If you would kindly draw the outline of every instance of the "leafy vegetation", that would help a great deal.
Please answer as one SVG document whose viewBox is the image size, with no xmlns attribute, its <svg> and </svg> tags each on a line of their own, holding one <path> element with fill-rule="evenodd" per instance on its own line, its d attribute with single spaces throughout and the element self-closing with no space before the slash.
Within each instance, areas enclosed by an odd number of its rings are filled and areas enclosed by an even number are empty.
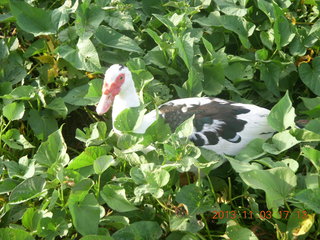
<svg viewBox="0 0 320 240">
<path fill-rule="evenodd" d="M 99 240 L 146 239 L 320 239 L 320 199 L 319 184 L 320 162 L 320 74 L 319 39 L 320 35 L 319 0 L 183 0 L 179 1 L 149 0 L 100 0 L 34 1 L 0 0 L 0 139 L 0 239 L 95 239 Z M 173 133 L 159 118 L 143 136 L 131 133 L 137 123 L 126 119 L 139 119 L 140 112 L 134 109 L 123 112 L 117 120 L 117 126 L 126 133 L 119 137 L 113 134 L 110 114 L 100 118 L 94 113 L 95 105 L 100 97 L 103 73 L 112 63 L 125 63 L 132 72 L 136 86 L 145 105 L 149 110 L 170 99 L 201 95 L 215 96 L 246 103 L 252 103 L 272 109 L 268 119 L 270 125 L 278 132 L 269 140 L 254 140 L 236 156 L 220 156 L 195 146 L 186 138 L 190 133 L 191 120 L 185 122 Z M 310 120 L 303 128 L 297 128 L 294 122 L 300 119 Z M 190 171 L 201 173 L 202 177 L 196 178 Z M 147 147 L 154 147 L 147 153 L 140 151 Z"/>
</svg>

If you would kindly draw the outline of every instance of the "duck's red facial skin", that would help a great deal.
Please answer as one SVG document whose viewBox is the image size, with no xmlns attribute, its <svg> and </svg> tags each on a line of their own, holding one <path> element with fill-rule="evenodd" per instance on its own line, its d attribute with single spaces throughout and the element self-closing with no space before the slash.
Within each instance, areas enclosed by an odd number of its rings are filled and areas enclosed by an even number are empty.
<svg viewBox="0 0 320 240">
<path fill-rule="evenodd" d="M 110 84 L 109 85 L 106 81 L 103 85 L 102 91 L 102 95 L 98 104 L 96 108 L 96 112 L 100 115 L 102 115 L 107 112 L 110 108 L 116 95 L 118 95 L 121 89 L 121 87 L 125 80 L 125 74 L 121 73 L 122 74 L 119 74 L 115 80 L 115 81 Z"/>
<path fill-rule="evenodd" d="M 108 95 L 108 94 L 112 94 L 114 97 L 118 94 L 119 94 L 121 87 L 125 80 L 125 74 L 119 74 L 118 76 L 113 83 L 109 84 L 105 82 L 103 86 L 103 91 L 102 89 L 103 94 Z"/>
</svg>

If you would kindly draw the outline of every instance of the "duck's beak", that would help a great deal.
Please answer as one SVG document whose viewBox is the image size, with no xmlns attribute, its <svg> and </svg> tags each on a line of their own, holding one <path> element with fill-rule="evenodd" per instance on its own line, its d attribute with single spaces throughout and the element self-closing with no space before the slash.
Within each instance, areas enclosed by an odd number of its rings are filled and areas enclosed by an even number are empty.
<svg viewBox="0 0 320 240">
<path fill-rule="evenodd" d="M 114 99 L 114 97 L 112 93 L 108 93 L 108 94 L 103 93 L 96 108 L 96 111 L 98 115 L 102 115 L 108 111 L 112 104 Z"/>
</svg>

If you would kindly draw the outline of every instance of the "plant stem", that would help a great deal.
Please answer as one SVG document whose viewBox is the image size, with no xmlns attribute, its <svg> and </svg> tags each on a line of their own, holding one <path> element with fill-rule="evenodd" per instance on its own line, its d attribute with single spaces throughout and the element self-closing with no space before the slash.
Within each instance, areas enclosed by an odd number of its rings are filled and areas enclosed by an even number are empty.
<svg viewBox="0 0 320 240">
<path fill-rule="evenodd" d="M 205 225 L 205 226 L 208 236 L 210 240 L 213 240 L 211 236 L 209 227 L 205 218 L 203 214 L 201 214 L 201 217 Z"/>
</svg>

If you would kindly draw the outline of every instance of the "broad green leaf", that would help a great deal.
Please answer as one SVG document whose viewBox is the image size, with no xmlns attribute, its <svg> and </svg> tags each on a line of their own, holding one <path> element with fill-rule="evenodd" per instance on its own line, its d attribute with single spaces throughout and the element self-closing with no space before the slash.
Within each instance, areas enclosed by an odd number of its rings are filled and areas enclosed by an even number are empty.
<svg viewBox="0 0 320 240">
<path fill-rule="evenodd" d="M 301 191 L 300 191 L 293 197 L 296 199 L 300 201 L 307 209 L 311 209 L 312 210 L 318 214 L 320 214 L 320 189 L 318 188 L 316 189 L 305 189 Z"/>
<path fill-rule="evenodd" d="M 12 90 L 12 84 L 10 82 L 6 81 L 4 82 L 0 82 L 0 96 L 1 98 L 4 94 L 5 95 L 9 94 Z"/>
<path fill-rule="evenodd" d="M 270 31 L 261 31 L 260 33 L 260 37 L 261 41 L 265 47 L 266 47 L 270 50 L 273 50 L 274 36 L 274 34 L 273 29 L 268 30 Z"/>
<path fill-rule="evenodd" d="M 303 63 L 299 66 L 298 71 L 299 69 L 299 75 L 304 84 L 314 93 L 319 96 L 320 96 L 320 57 L 316 57 L 312 60 L 311 65 L 308 63 Z"/>
<path fill-rule="evenodd" d="M 6 227 L 8 228 L 0 228 L 0 239 L 7 240 L 34 240 L 34 238 L 27 232 L 21 229 L 16 228 L 12 228 Z"/>
<path fill-rule="evenodd" d="M 266 201 L 268 209 L 276 209 L 284 204 L 284 200 L 286 200 L 289 195 L 297 185 L 297 178 L 293 171 L 289 168 L 285 167 L 280 167 L 267 170 L 253 170 L 246 172 L 240 173 L 240 176 L 245 183 L 250 187 L 256 189 L 260 189 L 264 191 L 266 195 Z"/>
<path fill-rule="evenodd" d="M 99 7 L 92 4 L 91 5 L 89 1 L 85 1 L 81 3 L 77 9 L 76 14 L 75 28 L 78 35 L 81 39 L 87 39 L 91 37 L 95 32 L 105 17 L 105 11 Z"/>
<path fill-rule="evenodd" d="M 188 137 L 192 134 L 194 130 L 194 126 L 193 122 L 194 118 L 194 115 L 192 116 L 186 120 L 175 129 L 175 134 L 177 134 L 180 138 L 184 137 Z"/>
<path fill-rule="evenodd" d="M 36 198 L 40 196 L 46 191 L 44 188 L 46 184 L 46 182 L 44 178 L 40 176 L 35 176 L 25 180 L 15 187 L 11 193 L 9 197 L 9 202 L 12 204 L 19 204 L 27 201 L 31 199 Z"/>
<path fill-rule="evenodd" d="M 5 59 L 9 56 L 9 51 L 8 46 L 7 46 L 5 41 L 2 38 L 0 41 L 0 60 Z"/>
<path fill-rule="evenodd" d="M 105 20 L 108 24 L 110 26 L 114 29 L 121 30 L 123 30 L 134 31 L 133 22 L 131 15 L 126 12 L 114 11 L 111 13 L 107 14 L 107 17 L 106 15 Z"/>
<path fill-rule="evenodd" d="M 316 142 L 320 141 L 320 134 L 318 134 L 314 132 L 310 131 L 306 129 L 301 129 L 295 128 L 290 130 L 290 134 L 294 136 L 298 141 L 305 142 Z"/>
<path fill-rule="evenodd" d="M 53 99 L 49 104 L 45 106 L 45 108 L 50 109 L 58 113 L 61 117 L 65 118 L 67 116 L 68 110 L 65 104 L 63 99 L 60 97 Z"/>
<path fill-rule="evenodd" d="M 62 130 L 60 127 L 60 129 L 51 134 L 45 142 L 42 142 L 37 152 L 34 156 L 34 158 L 37 162 L 39 164 L 48 168 L 48 173 L 54 175 L 60 171 L 65 166 L 69 163 L 69 156 L 67 153 L 67 146 L 62 135 Z"/>
<path fill-rule="evenodd" d="M 18 129 L 11 128 L 13 129 L 9 129 L 3 136 L 2 134 L 2 141 L 3 141 L 11 148 L 21 150 L 23 149 L 34 148 L 34 146 L 28 142 L 22 134 L 21 135 Z"/>
<path fill-rule="evenodd" d="M 249 161 L 246 161 L 234 159 L 230 157 L 226 157 L 230 163 L 233 169 L 238 173 L 247 172 L 251 170 L 260 170 L 261 168 L 261 166 L 257 164 L 250 164 Z"/>
<path fill-rule="evenodd" d="M 163 24 L 170 30 L 172 31 L 175 27 L 175 26 L 170 19 L 166 16 L 165 16 L 158 14 L 153 14 L 153 16 L 154 16 Z"/>
<path fill-rule="evenodd" d="M 99 122 L 98 122 L 90 124 L 89 128 L 84 127 L 84 131 L 80 130 L 81 129 L 76 129 L 76 134 L 75 138 L 82 142 L 86 143 L 86 147 L 93 145 L 99 145 L 103 143 L 106 139 L 107 129 L 106 123 L 102 121 L 101 121 Z"/>
<path fill-rule="evenodd" d="M 93 194 L 88 194 L 82 201 L 71 203 L 69 205 L 70 212 L 72 217 L 72 219 L 74 226 L 79 233 L 84 236 L 86 235 L 93 234 L 97 234 L 98 232 L 98 228 L 100 217 L 100 208 L 98 203 L 96 199 Z"/>
<path fill-rule="evenodd" d="M 100 175 L 111 166 L 115 165 L 116 163 L 114 159 L 111 155 L 105 155 L 98 158 L 94 161 L 93 166 L 95 173 Z"/>
<path fill-rule="evenodd" d="M 320 151 L 310 147 L 306 146 L 307 147 L 303 147 L 301 150 L 302 155 L 309 159 L 317 170 L 319 173 L 320 171 Z"/>
<path fill-rule="evenodd" d="M 31 33 L 35 36 L 44 35 L 55 34 L 58 28 L 59 22 L 53 16 L 53 12 L 50 10 L 46 10 L 30 6 L 30 5 L 23 1 L 19 1 L 11 0 L 10 3 L 11 12 L 16 19 L 17 19 L 17 23 L 19 27 L 20 27 L 25 31 Z"/>
<path fill-rule="evenodd" d="M 92 166 L 94 162 L 97 158 L 107 154 L 108 153 L 108 149 L 106 147 L 100 146 L 90 146 L 92 147 L 87 147 L 80 155 L 73 159 L 72 160 L 69 164 L 67 168 L 70 169 L 78 169 L 83 167 Z"/>
<path fill-rule="evenodd" d="M 267 142 L 262 145 L 263 150 L 269 153 L 276 155 L 282 152 L 287 150 L 300 142 L 300 141 L 295 138 L 295 137 L 291 135 L 289 130 L 285 130 L 287 131 L 283 131 L 276 134 L 271 138 L 271 143 Z"/>
<path fill-rule="evenodd" d="M 142 53 L 143 51 L 134 40 L 120 33 L 119 33 L 111 28 L 104 26 L 100 25 L 95 34 L 96 39 L 102 44 L 108 47 L 110 47 L 132 52 Z"/>
<path fill-rule="evenodd" d="M 194 184 L 188 184 L 190 185 L 183 186 L 179 192 L 177 192 L 176 196 L 176 200 L 178 203 L 182 203 L 186 205 L 190 216 L 192 216 L 197 214 L 201 214 L 212 209 L 212 201 L 211 204 L 209 198 L 204 197 L 204 193 L 202 189 Z"/>
<path fill-rule="evenodd" d="M 19 181 L 12 179 L 9 178 L 5 179 L 1 181 L 0 182 L 0 194 L 5 194 L 11 192 L 19 183 Z"/>
<path fill-rule="evenodd" d="M 2 112 L 3 110 L 3 114 L 9 121 L 17 120 L 21 119 L 23 116 L 25 111 L 25 107 L 23 102 L 14 102 L 9 104 L 8 104 L 3 107 Z"/>
<path fill-rule="evenodd" d="M 5 160 L 4 165 L 7 169 L 7 172 L 10 178 L 14 178 L 16 177 L 25 179 L 33 176 L 35 172 L 35 166 L 34 162 L 36 162 L 32 159 L 28 159 L 28 157 L 26 156 L 24 156 L 20 158 L 18 162 L 16 161 L 6 161 Z"/>
<path fill-rule="evenodd" d="M 35 55 L 45 52 L 45 51 L 47 48 L 46 44 L 46 40 L 44 39 L 39 39 L 35 41 L 26 49 L 26 51 L 24 53 L 24 57 L 27 58 L 28 58 Z"/>
<path fill-rule="evenodd" d="M 295 120 L 295 110 L 292 106 L 291 100 L 290 100 L 288 92 L 286 92 L 285 96 L 272 108 L 270 113 L 268 117 L 268 122 L 271 127 L 278 131 L 281 131 L 286 129 L 289 127 L 294 127 L 295 125 L 294 118 Z"/>
<path fill-rule="evenodd" d="M 250 22 L 248 22 L 243 18 L 236 16 L 228 15 L 224 15 L 220 16 L 219 12 L 211 12 L 208 17 L 201 17 L 195 20 L 194 21 L 205 27 L 223 27 L 226 29 L 236 33 L 238 35 L 241 42 L 245 48 L 249 48 L 251 45 L 249 41 L 248 37 L 252 35 L 255 28 L 254 24 Z"/>
<path fill-rule="evenodd" d="M 215 96 L 216 95 L 220 94 L 223 89 L 224 89 L 225 75 L 225 70 L 224 66 L 220 64 L 212 65 L 207 64 L 203 66 L 204 79 L 206 80 L 203 83 L 203 92 L 206 94 Z"/>
<path fill-rule="evenodd" d="M 273 10 L 275 17 L 273 29 L 274 31 L 274 36 L 276 45 L 278 50 L 287 45 L 292 41 L 295 35 L 295 33 L 293 32 L 291 23 L 288 20 L 284 14 L 283 10 L 275 3 L 273 3 Z"/>
<path fill-rule="evenodd" d="M 53 116 L 43 110 L 40 114 L 37 110 L 31 109 L 29 112 L 28 119 L 28 123 L 31 127 L 36 137 L 40 140 L 45 140 L 50 134 L 58 129 L 58 125 L 56 120 L 53 117 Z"/>
<path fill-rule="evenodd" d="M 131 107 L 133 108 L 128 108 L 122 111 L 116 118 L 114 122 L 114 127 L 118 130 L 124 132 L 131 132 L 138 128 L 142 122 L 142 120 L 146 111 L 146 109 L 142 109 L 141 111 L 141 107 Z"/>
<path fill-rule="evenodd" d="M 227 227 L 226 231 L 226 235 L 227 235 L 229 239 L 246 240 L 259 240 L 255 234 L 250 229 L 243 227 L 238 224 L 230 225 L 230 223 Z"/>
<path fill-rule="evenodd" d="M 35 88 L 31 86 L 27 85 L 23 85 L 25 86 L 21 86 L 17 87 L 9 94 L 10 98 L 17 100 L 29 100 L 33 98 L 34 98 L 35 94 Z"/>
<path fill-rule="evenodd" d="M 183 60 L 188 69 L 191 71 L 191 67 L 193 63 L 194 52 L 193 48 L 194 42 L 194 38 L 190 37 L 190 32 L 180 37 L 176 38 L 175 41 L 175 42 L 177 49 L 178 47 L 179 55 Z"/>
<path fill-rule="evenodd" d="M 94 72 L 99 71 L 101 67 L 99 59 L 98 54 L 95 47 L 92 42 L 88 39 L 82 39 L 80 38 L 76 46 L 76 48 L 74 48 L 67 44 L 61 45 L 55 50 L 60 56 L 71 64 L 71 65 L 80 70 L 85 70 L 90 72 Z"/>
<path fill-rule="evenodd" d="M 260 66 L 260 76 L 261 80 L 263 80 L 267 88 L 276 96 L 280 96 L 279 88 L 280 74 L 282 70 L 282 69 L 281 65 L 272 62 L 270 63 L 265 63 Z"/>
<path fill-rule="evenodd" d="M 79 239 L 82 240 L 114 240 L 113 238 L 109 236 L 95 235 L 87 235 Z"/>
<path fill-rule="evenodd" d="M 125 190 L 123 187 L 116 185 L 107 184 L 100 193 L 103 200 L 107 203 L 109 207 L 118 212 L 127 212 L 137 210 L 138 208 L 134 206 L 134 204 L 127 200 Z"/>
<path fill-rule="evenodd" d="M 163 142 L 169 138 L 171 134 L 171 131 L 169 125 L 165 123 L 164 119 L 161 117 L 160 116 L 157 120 L 148 127 L 145 133 L 145 136 L 147 136 L 151 138 L 152 142 Z"/>
<path fill-rule="evenodd" d="M 239 3 L 238 1 L 230 0 L 215 0 L 215 2 L 220 10 L 221 11 L 227 15 L 233 15 L 241 17 L 245 16 L 247 14 L 247 10 L 244 5 L 240 4 Z"/>
<path fill-rule="evenodd" d="M 236 156 L 236 159 L 242 161 L 249 161 L 262 157 L 264 154 L 265 156 L 265 151 L 263 149 L 263 145 L 265 142 L 265 140 L 263 139 L 257 138 L 248 143 Z"/>
<path fill-rule="evenodd" d="M 200 231 L 204 226 L 204 223 L 200 221 L 197 220 L 196 216 L 182 216 L 172 215 L 174 216 L 170 217 L 169 223 L 170 225 L 170 229 L 172 232 L 177 231 L 183 231 L 187 232 L 196 233 Z"/>
<path fill-rule="evenodd" d="M 140 222 L 135 222 L 126 227 L 122 228 L 113 234 L 112 236 L 114 240 L 124 240 L 122 239 L 131 240 L 138 240 L 136 239 L 143 240 L 155 240 L 160 239 L 161 235 L 162 237 L 162 232 L 161 228 L 157 222 L 151 221 L 138 221 Z"/>
<path fill-rule="evenodd" d="M 85 178 L 87 179 L 82 179 L 82 180 L 78 182 L 72 187 L 70 195 L 68 199 L 67 205 L 72 204 L 74 204 L 78 202 L 82 202 L 88 195 L 88 193 L 93 186 L 94 184 L 93 180 L 89 179 L 91 178 Z"/>
</svg>

